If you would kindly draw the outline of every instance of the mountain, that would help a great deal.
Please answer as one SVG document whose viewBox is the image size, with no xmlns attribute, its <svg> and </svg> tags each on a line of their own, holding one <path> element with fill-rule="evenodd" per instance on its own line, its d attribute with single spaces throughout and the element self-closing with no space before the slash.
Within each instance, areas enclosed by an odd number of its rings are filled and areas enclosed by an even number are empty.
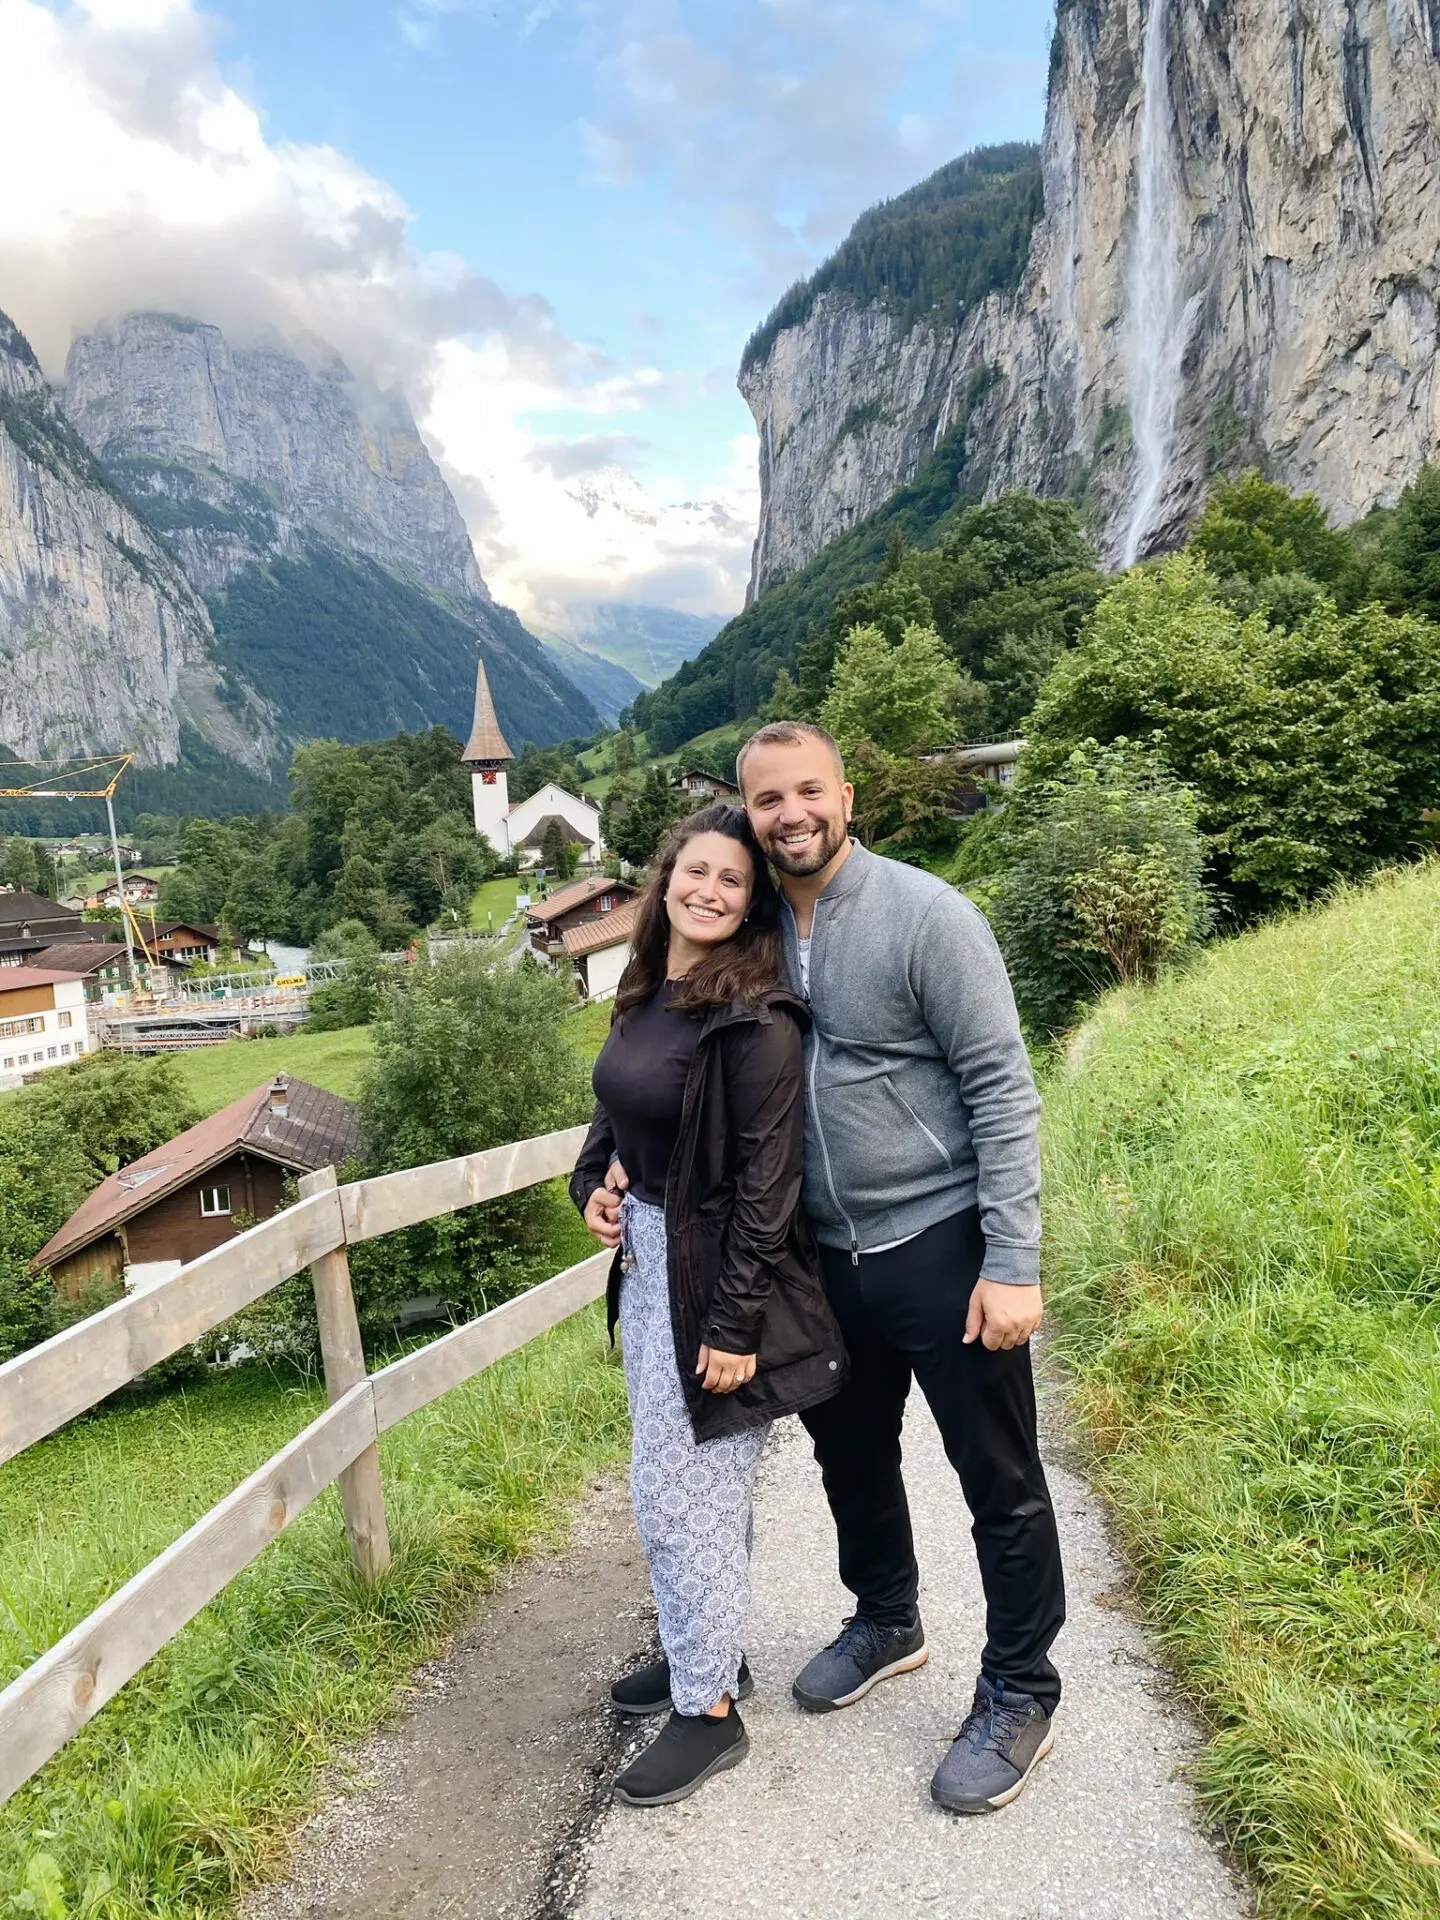
<svg viewBox="0 0 1440 1920">
<path fill-rule="evenodd" d="M 1346 0 L 1149 0 L 1059 0 L 1043 145 L 978 150 L 862 217 L 831 260 L 785 296 L 747 345 L 738 380 L 760 432 L 762 502 L 746 610 L 639 707 L 637 718 L 662 747 L 753 712 L 842 589 L 876 573 L 891 533 L 924 545 L 967 503 L 1015 486 L 1074 500 L 1105 563 L 1116 566 L 1181 541 L 1216 477 L 1257 465 L 1294 490 L 1313 491 L 1341 524 L 1394 501 L 1440 442 L 1440 0 L 1383 8 Z"/>
<path fill-rule="evenodd" d="M 622 667 L 645 688 L 654 687 L 703 649 L 725 623 L 725 616 L 698 616 L 672 609 L 627 602 L 582 602 L 570 607 L 565 635 L 578 646 Z"/>
<path fill-rule="evenodd" d="M 1040 166 L 1044 212 L 1028 162 L 1004 177 L 984 152 L 955 165 L 991 175 L 958 195 L 951 169 L 867 216 L 813 282 L 787 296 L 752 343 L 740 379 L 761 435 L 762 507 L 751 594 L 797 570 L 916 476 L 969 395 L 967 485 L 992 493 L 1012 484 L 1076 498 L 1104 558 L 1115 565 L 1176 542 L 1199 511 L 1211 476 L 1258 463 L 1292 489 L 1313 491 L 1341 523 L 1394 500 L 1440 439 L 1437 304 L 1440 287 L 1440 6 L 1360 6 L 1356 0 L 1232 0 L 1060 1 Z M 948 206 L 954 258 L 928 245 Z M 961 203 L 995 198 L 981 234 Z"/>
<path fill-rule="evenodd" d="M 8 752 L 27 758 L 132 750 L 148 763 L 167 766 L 179 760 L 184 729 L 194 727 L 226 757 L 258 771 L 275 749 L 274 715 L 243 686 L 231 686 L 215 658 L 208 610 L 172 553 L 107 473 L 60 407 L 23 335 L 0 313 L 0 742 Z"/>
<path fill-rule="evenodd" d="M 541 636 L 541 646 L 557 667 L 593 703 L 606 727 L 615 727 L 621 714 L 646 687 L 624 667 L 559 634 L 546 633 Z"/>
<path fill-rule="evenodd" d="M 482 579 L 459 511 L 398 393 L 373 390 L 321 341 L 233 343 L 218 329 L 180 316 L 138 312 L 74 341 L 66 363 L 65 409 L 107 473 L 164 540 L 207 605 L 214 633 L 212 653 L 231 683 L 242 683 L 273 709 L 283 750 L 319 732 L 353 739 L 443 722 L 464 735 L 472 699 L 476 645 L 483 654 L 503 727 L 513 740 L 545 743 L 593 730 L 599 716 L 509 610 L 495 605 Z"/>
</svg>

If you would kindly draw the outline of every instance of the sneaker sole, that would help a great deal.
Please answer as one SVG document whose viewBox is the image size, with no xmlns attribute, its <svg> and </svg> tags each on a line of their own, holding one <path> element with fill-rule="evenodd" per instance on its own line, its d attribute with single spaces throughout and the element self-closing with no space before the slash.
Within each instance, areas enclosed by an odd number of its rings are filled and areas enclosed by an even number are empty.
<svg viewBox="0 0 1440 1920">
<path fill-rule="evenodd" d="M 967 1801 L 958 1796 L 948 1796 L 932 1784 L 931 1795 L 936 1804 L 948 1811 L 964 1815 L 981 1815 L 1002 1809 L 1012 1803 L 1022 1792 L 1035 1768 L 1052 1751 L 1054 1735 L 1050 1730 L 1034 1755 L 1025 1772 L 1015 1784 L 1003 1793 L 981 1801 Z"/>
<path fill-rule="evenodd" d="M 646 1703 L 622 1703 L 611 1694 L 611 1705 L 614 1710 L 632 1717 L 642 1717 L 669 1710 L 673 1704 L 670 1694 Z M 753 1695 L 755 1684 L 752 1674 L 740 1683 L 735 1697 L 737 1703 L 746 1701 Z"/>
<path fill-rule="evenodd" d="M 739 1764 L 749 1752 L 749 1737 L 746 1731 L 735 1746 L 720 1755 L 694 1779 L 678 1789 L 652 1796 L 639 1796 L 628 1792 L 617 1784 L 614 1790 L 614 1797 L 625 1804 L 640 1807 L 649 1807 L 675 1803 L 691 1796 L 710 1778 Z"/>
<path fill-rule="evenodd" d="M 805 1711 L 819 1713 L 840 1710 L 858 1702 L 883 1680 L 918 1669 L 928 1661 L 928 1647 L 923 1645 L 917 1651 L 880 1669 L 866 1680 L 858 1689 L 843 1697 L 831 1698 L 808 1694 L 801 1689 L 798 1680 L 792 1685 L 792 1695 Z"/>
</svg>

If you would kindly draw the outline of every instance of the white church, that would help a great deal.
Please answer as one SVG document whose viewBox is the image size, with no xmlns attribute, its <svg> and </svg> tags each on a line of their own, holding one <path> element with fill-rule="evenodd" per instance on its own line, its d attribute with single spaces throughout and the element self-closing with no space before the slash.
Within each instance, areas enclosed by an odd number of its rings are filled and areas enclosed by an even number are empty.
<svg viewBox="0 0 1440 1920">
<path fill-rule="evenodd" d="M 599 808 L 589 800 L 549 783 L 513 808 L 509 804 L 506 764 L 515 758 L 501 732 L 482 660 L 478 663 L 473 725 L 461 758 L 471 771 L 474 824 L 501 858 L 514 854 L 534 860 L 552 821 L 558 821 L 568 841 L 580 843 L 584 861 L 599 864 L 603 852 Z"/>
</svg>

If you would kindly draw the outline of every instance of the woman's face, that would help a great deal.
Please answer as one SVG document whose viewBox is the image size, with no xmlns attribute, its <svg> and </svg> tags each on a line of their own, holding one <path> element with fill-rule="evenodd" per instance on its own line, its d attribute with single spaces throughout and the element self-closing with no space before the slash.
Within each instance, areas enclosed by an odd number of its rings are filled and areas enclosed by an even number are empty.
<svg viewBox="0 0 1440 1920">
<path fill-rule="evenodd" d="M 695 834 L 682 846 L 666 891 L 666 907 L 672 929 L 697 946 L 712 947 L 733 937 L 743 922 L 753 894 L 754 874 L 749 853 L 740 843 L 714 831 Z"/>
</svg>

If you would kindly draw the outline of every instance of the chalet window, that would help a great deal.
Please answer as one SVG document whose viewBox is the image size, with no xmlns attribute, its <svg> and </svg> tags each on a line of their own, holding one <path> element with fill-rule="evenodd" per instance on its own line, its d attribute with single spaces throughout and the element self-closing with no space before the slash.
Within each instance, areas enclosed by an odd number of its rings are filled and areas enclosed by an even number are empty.
<svg viewBox="0 0 1440 1920">
<path fill-rule="evenodd" d="M 47 1048 L 47 1057 L 53 1059 L 58 1057 L 58 1046 L 52 1045 Z"/>
<path fill-rule="evenodd" d="M 598 899 L 597 906 L 598 911 L 603 913 L 612 910 L 614 903 L 614 897 L 608 894 L 604 894 Z"/>
<path fill-rule="evenodd" d="M 16 1064 L 14 1056 L 4 1058 L 3 1066 L 7 1070 L 13 1070 Z"/>
<path fill-rule="evenodd" d="M 60 1051 L 62 1057 L 69 1057 L 72 1049 L 69 1042 L 61 1044 Z"/>
<path fill-rule="evenodd" d="M 7 1038 L 44 1031 L 44 1022 L 42 1017 L 34 1017 L 0 1022 L 0 1038 Z"/>
<path fill-rule="evenodd" d="M 228 1185 L 200 1188 L 200 1209 L 202 1216 L 211 1217 L 229 1215 L 231 1211 L 230 1190 Z"/>
<path fill-rule="evenodd" d="M 62 1030 L 71 1028 L 73 1021 L 72 1013 L 68 1011 L 60 1011 L 57 1017 L 57 1027 Z"/>
</svg>

